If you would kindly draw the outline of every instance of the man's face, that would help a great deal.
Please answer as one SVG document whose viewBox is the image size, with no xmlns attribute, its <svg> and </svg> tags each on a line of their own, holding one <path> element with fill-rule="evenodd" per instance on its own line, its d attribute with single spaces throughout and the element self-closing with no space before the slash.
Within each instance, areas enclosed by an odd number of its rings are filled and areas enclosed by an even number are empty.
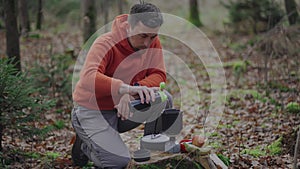
<svg viewBox="0 0 300 169">
<path fill-rule="evenodd" d="M 128 35 L 129 41 L 133 48 L 140 50 L 143 49 L 149 48 L 151 44 L 157 35 L 160 27 L 152 28 L 146 26 L 140 21 L 133 27 L 129 27 Z"/>
</svg>

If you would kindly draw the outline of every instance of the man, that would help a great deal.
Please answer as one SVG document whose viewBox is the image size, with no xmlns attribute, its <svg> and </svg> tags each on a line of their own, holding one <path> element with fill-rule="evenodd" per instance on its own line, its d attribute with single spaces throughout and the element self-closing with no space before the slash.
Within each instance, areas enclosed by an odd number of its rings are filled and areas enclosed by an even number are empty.
<svg viewBox="0 0 300 169">
<path fill-rule="evenodd" d="M 89 160 L 93 161 L 96 166 L 104 168 L 124 168 L 130 160 L 130 155 L 128 149 L 120 137 L 119 133 L 131 130 L 146 121 L 151 123 L 146 123 L 145 130 L 145 135 L 153 133 L 153 122 L 159 115 L 148 114 L 137 120 L 131 120 L 135 115 L 130 111 L 128 103 L 134 98 L 140 98 L 142 104 L 146 104 L 155 101 L 155 93 L 158 89 L 159 84 L 166 81 L 166 75 L 161 46 L 158 36 L 159 29 L 163 22 L 163 18 L 159 8 L 152 4 L 142 2 L 131 7 L 130 15 L 125 14 L 116 17 L 113 23 L 111 32 L 105 34 L 97 38 L 88 52 L 85 63 L 80 75 L 80 79 L 76 85 L 73 95 L 75 104 L 72 114 L 72 123 L 76 133 L 76 140 L 72 149 L 72 155 L 73 163 L 78 166 L 84 166 Z M 168 105 L 165 107 L 172 107 L 172 102 L 171 97 L 168 93 Z M 163 110 L 156 108 L 156 112 L 161 113 Z"/>
</svg>

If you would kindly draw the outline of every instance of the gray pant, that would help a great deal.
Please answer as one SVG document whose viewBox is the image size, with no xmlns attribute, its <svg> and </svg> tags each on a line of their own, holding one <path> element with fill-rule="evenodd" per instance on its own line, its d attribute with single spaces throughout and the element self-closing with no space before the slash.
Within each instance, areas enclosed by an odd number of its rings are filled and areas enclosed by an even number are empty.
<svg viewBox="0 0 300 169">
<path fill-rule="evenodd" d="M 113 168 L 117 169 L 126 167 L 130 160 L 130 155 L 129 151 L 127 147 L 121 138 L 119 133 L 125 132 L 137 127 L 145 121 L 147 121 L 145 128 L 145 135 L 150 134 L 155 127 L 155 120 L 160 114 L 153 115 L 153 114 L 142 115 L 137 113 L 139 115 L 138 120 L 134 119 L 128 120 L 121 120 L 117 116 L 116 110 L 104 111 L 95 110 L 91 110 L 81 106 L 75 106 L 72 112 L 72 124 L 77 134 L 83 141 L 81 149 L 97 167 L 106 167 Z M 172 108 L 172 100 L 171 95 L 167 92 L 168 100 L 167 105 L 163 105 L 167 108 Z M 161 110 L 161 107 L 156 107 L 154 105 L 152 111 L 158 112 L 154 110 Z"/>
</svg>

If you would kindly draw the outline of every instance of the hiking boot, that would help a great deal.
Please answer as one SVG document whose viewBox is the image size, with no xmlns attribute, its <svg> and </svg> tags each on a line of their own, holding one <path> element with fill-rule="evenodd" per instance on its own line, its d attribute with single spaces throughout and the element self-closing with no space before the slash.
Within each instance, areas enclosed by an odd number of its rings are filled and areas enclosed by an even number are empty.
<svg viewBox="0 0 300 169">
<path fill-rule="evenodd" d="M 74 166 L 78 166 L 82 167 L 86 165 L 87 164 L 89 160 L 87 156 L 85 155 L 81 149 L 82 141 L 78 135 L 76 133 L 76 138 L 72 148 L 72 152 L 71 152 L 73 164 Z"/>
</svg>

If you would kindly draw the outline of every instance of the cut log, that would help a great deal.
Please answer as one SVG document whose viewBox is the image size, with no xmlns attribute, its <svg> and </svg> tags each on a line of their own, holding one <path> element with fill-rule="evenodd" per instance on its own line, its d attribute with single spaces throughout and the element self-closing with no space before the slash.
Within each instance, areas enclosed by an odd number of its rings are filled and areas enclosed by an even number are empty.
<svg viewBox="0 0 300 169">
<path fill-rule="evenodd" d="M 215 163 L 218 169 L 228 169 L 228 167 L 224 164 L 222 160 L 220 159 L 219 158 L 216 154 L 212 153 L 214 154 L 211 154 L 209 155 L 211 160 Z"/>
<path fill-rule="evenodd" d="M 217 169 L 216 165 L 215 165 L 208 155 L 204 156 L 200 156 L 195 160 L 198 162 L 206 169 Z"/>
<path fill-rule="evenodd" d="M 192 144 L 187 143 L 183 143 L 187 152 L 193 152 L 197 154 L 195 155 L 204 156 L 202 155 L 207 155 L 211 153 L 211 147 L 207 146 L 205 147 L 201 147 L 201 148 L 196 146 Z"/>
</svg>

